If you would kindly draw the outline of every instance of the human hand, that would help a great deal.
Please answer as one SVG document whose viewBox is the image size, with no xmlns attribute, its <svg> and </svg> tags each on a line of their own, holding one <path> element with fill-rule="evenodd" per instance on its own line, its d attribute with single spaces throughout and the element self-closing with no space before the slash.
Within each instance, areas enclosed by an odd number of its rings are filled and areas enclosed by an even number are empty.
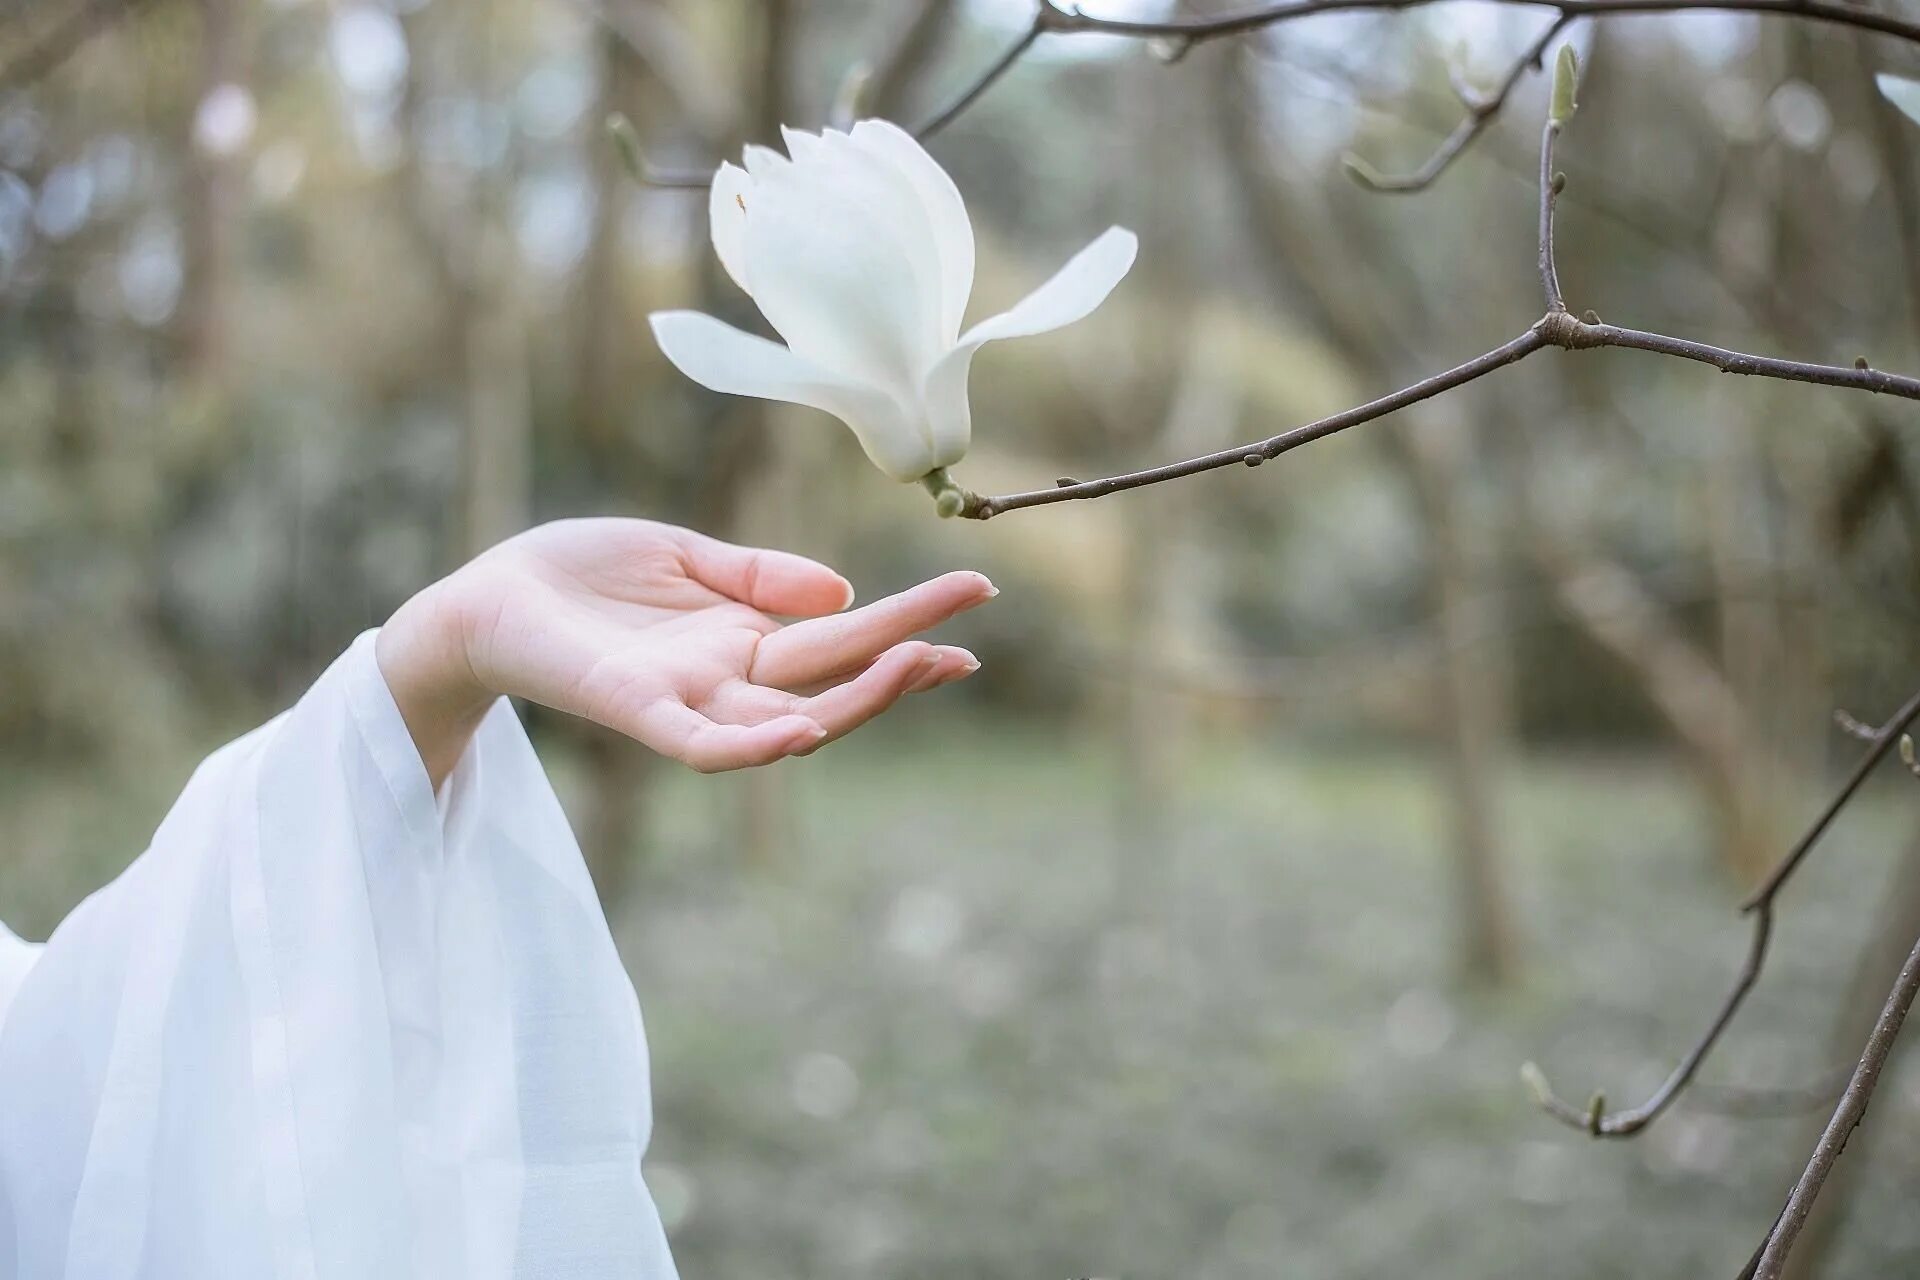
<svg viewBox="0 0 1920 1280">
<path fill-rule="evenodd" d="M 789 553 L 741 547 L 643 519 L 566 520 L 541 526 L 493 548 L 404 604 L 378 636 L 376 657 L 436 788 L 451 770 L 491 702 L 500 694 L 521 697 L 606 725 L 703 772 L 734 769 L 807 753 L 872 719 L 905 693 L 925 691 L 971 674 L 980 664 L 968 651 L 912 638 L 997 593 L 980 573 L 952 572 L 849 613 L 852 587 L 831 568 Z"/>
</svg>

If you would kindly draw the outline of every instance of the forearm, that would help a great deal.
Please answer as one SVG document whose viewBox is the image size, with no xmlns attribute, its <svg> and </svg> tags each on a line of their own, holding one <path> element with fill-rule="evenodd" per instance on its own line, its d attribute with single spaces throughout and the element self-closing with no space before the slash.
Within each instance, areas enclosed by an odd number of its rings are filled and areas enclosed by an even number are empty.
<svg viewBox="0 0 1920 1280">
<path fill-rule="evenodd" d="M 475 675 L 469 655 L 466 625 L 441 583 L 422 591 L 404 604 L 381 630 L 376 643 L 376 659 L 434 788 L 438 789 L 458 762 L 495 697 Z"/>
</svg>

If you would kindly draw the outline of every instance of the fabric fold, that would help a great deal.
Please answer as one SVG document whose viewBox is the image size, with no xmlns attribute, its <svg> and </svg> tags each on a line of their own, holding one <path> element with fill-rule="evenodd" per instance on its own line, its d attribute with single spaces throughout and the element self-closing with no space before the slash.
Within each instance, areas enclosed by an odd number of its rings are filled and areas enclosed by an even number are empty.
<svg viewBox="0 0 1920 1280">
<path fill-rule="evenodd" d="M 562 811 L 509 704 L 497 703 L 437 799 L 379 670 L 369 632 L 287 714 L 206 761 L 142 855 L 119 880 L 84 903 L 39 952 L 0 939 L 0 984 L 18 970 L 16 994 L 0 1025 L 0 1260 L 24 1280 L 131 1280 L 275 1276 L 309 1280 L 632 1276 L 668 1280 L 674 1269 L 639 1167 L 650 1130 L 647 1056 L 638 1006 Z"/>
</svg>

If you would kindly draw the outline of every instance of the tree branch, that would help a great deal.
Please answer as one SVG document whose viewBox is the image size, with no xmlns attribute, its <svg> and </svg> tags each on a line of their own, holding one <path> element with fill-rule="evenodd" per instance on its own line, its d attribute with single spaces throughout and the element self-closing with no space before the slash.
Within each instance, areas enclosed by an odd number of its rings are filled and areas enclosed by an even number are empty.
<svg viewBox="0 0 1920 1280">
<path fill-rule="evenodd" d="M 1055 488 L 986 498 L 976 496 L 962 515 L 983 520 L 1008 511 L 1065 501 L 1094 498 L 1233 465 L 1257 466 L 1295 448 L 1379 418 L 1472 381 L 1553 344 L 1537 324 L 1495 348 L 1453 368 L 1375 400 L 1262 440 L 1155 468 L 1083 482 L 1065 482 Z"/>
<path fill-rule="evenodd" d="M 1741 909 L 1754 919 L 1746 959 L 1715 1015 L 1675 1069 L 1644 1103 L 1628 1110 L 1606 1112 L 1602 1094 L 1585 1106 L 1575 1106 L 1555 1094 L 1538 1068 L 1529 1063 L 1524 1073 L 1540 1104 L 1557 1120 L 1597 1137 L 1627 1137 L 1639 1132 L 1668 1108 L 1690 1082 L 1757 981 L 1768 954 L 1777 895 L 1876 766 L 1886 758 L 1907 728 L 1920 716 L 1920 693 L 1916 693 L 1879 729 L 1845 781 Z"/>
<path fill-rule="evenodd" d="M 1920 988 L 1920 941 L 1916 941 L 1891 989 L 1843 1095 L 1750 1269 L 1753 1280 L 1779 1280 L 1788 1256 L 1826 1180 L 1865 1113 L 1908 1012 Z"/>
<path fill-rule="evenodd" d="M 1026 31 L 981 73 L 958 93 L 950 103 L 913 131 L 916 137 L 923 140 L 943 130 L 968 109 L 1020 60 L 1049 28 L 1045 16 L 1050 11 L 1044 4 L 1036 12 L 1036 16 Z"/>
<path fill-rule="evenodd" d="M 994 496 L 967 493 L 959 514 L 982 521 L 1006 512 L 1067 501 L 1091 499 L 1234 465 L 1256 466 L 1293 449 L 1377 419 L 1490 374 L 1549 346 L 1575 351 L 1612 347 L 1640 350 L 1715 366 L 1722 372 L 1854 389 L 1920 401 L 1920 379 L 1871 369 L 1863 358 L 1849 368 L 1737 352 L 1682 338 L 1603 323 L 1591 311 L 1578 319 L 1566 309 L 1557 274 L 1553 210 L 1566 178 L 1553 169 L 1554 145 L 1571 105 L 1563 113 L 1556 107 L 1543 128 L 1539 169 L 1538 263 L 1547 310 L 1532 326 L 1510 340 L 1462 364 L 1364 404 L 1255 442 L 1172 463 L 1088 481 L 1066 480 L 1049 489 Z"/>
<path fill-rule="evenodd" d="M 1384 191 L 1418 191 L 1430 185 L 1481 134 L 1555 35 L 1576 19 L 1611 14 L 1665 14 L 1706 11 L 1775 15 L 1855 28 L 1920 45 L 1920 23 L 1829 0 L 1491 0 L 1499 4 L 1556 10 L 1558 17 L 1510 71 L 1491 99 L 1468 102 L 1468 115 L 1421 168 L 1408 176 L 1381 175 L 1351 156 L 1347 167 L 1362 184 Z M 1025 32 L 959 91 L 948 105 L 912 131 L 923 140 L 943 130 L 985 95 L 1042 37 L 1096 34 L 1169 42 L 1173 62 L 1196 45 L 1323 14 L 1338 12 L 1403 12 L 1442 2 L 1438 0 L 1293 0 L 1224 16 L 1147 22 L 1094 17 L 1051 0 L 1036 0 L 1034 14 Z M 703 189 L 711 184 L 711 171 L 657 169 L 642 161 L 636 175 L 647 185 L 672 189 Z"/>
<path fill-rule="evenodd" d="M 1403 174 L 1383 174 L 1350 151 L 1343 159 L 1347 171 L 1358 183 L 1376 192 L 1398 194 L 1420 192 L 1433 184 L 1467 149 L 1502 110 L 1518 84 L 1529 70 L 1540 70 L 1546 48 L 1576 17 L 1562 12 L 1514 62 L 1491 96 L 1473 97 L 1457 82 L 1454 89 L 1468 110 L 1459 122 L 1417 170 Z"/>
<path fill-rule="evenodd" d="M 1076 9 L 1063 9 L 1053 0 L 1039 0 L 1043 14 L 1037 18 L 1050 33 L 1091 33 L 1142 38 L 1168 38 L 1196 44 L 1325 13 L 1374 10 L 1395 12 L 1421 8 L 1440 0 L 1294 0 L 1215 17 L 1179 18 L 1155 22 L 1092 17 Z M 1920 44 L 1920 23 L 1829 0 L 1496 0 L 1500 3 L 1555 9 L 1567 19 L 1608 14 L 1666 14 L 1688 11 L 1712 11 L 1784 16 L 1868 30 Z"/>
</svg>

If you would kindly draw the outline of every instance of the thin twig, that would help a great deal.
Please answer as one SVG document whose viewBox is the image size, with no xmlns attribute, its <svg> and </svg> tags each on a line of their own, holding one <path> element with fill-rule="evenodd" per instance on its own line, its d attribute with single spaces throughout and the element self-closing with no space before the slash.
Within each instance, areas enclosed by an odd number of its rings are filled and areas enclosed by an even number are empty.
<svg viewBox="0 0 1920 1280">
<path fill-rule="evenodd" d="M 1889 993 L 1845 1091 L 1766 1240 L 1752 1269 L 1754 1280 L 1778 1280 L 1791 1249 L 1812 1210 L 1815 1201 L 1851 1135 L 1864 1116 L 1906 1016 L 1920 988 L 1920 941 L 1916 941 Z"/>
<path fill-rule="evenodd" d="M 986 519 L 1008 511 L 1065 501 L 1094 498 L 1234 465 L 1257 466 L 1292 449 L 1382 417 L 1476 379 L 1552 345 L 1538 324 L 1499 346 L 1449 370 L 1369 402 L 1262 440 L 1155 468 L 1041 490 L 975 499 L 962 514 L 975 519 Z"/>
<path fill-rule="evenodd" d="M 922 140 L 943 130 L 985 95 L 1043 36 L 1089 34 L 1168 40 L 1180 55 L 1196 45 L 1318 15 L 1339 12 L 1401 12 L 1442 2 L 1438 0 L 1298 0 L 1210 18 L 1189 18 L 1150 22 L 1094 17 L 1050 0 L 1036 0 L 1034 15 L 1025 31 L 1001 54 L 962 88 L 951 103 L 913 131 Z M 1696 11 L 1716 11 L 1792 17 L 1879 33 L 1920 45 L 1920 24 L 1830 0 L 1492 0 L 1499 4 L 1555 10 L 1559 18 L 1539 42 L 1543 51 L 1556 32 L 1575 19 L 1610 14 L 1667 14 Z M 1499 111 L 1532 60 L 1521 59 L 1489 104 L 1469 103 L 1469 115 L 1421 170 L 1403 179 L 1372 174 L 1350 165 L 1361 179 L 1384 190 L 1418 190 L 1432 182 L 1484 129 L 1489 119 Z M 711 171 L 666 170 L 644 165 L 640 177 L 647 185 L 673 189 L 702 189 L 711 185 Z"/>
<path fill-rule="evenodd" d="M 1543 129 L 1540 153 L 1539 194 L 1538 268 L 1541 279 L 1547 318 L 1565 315 L 1566 308 L 1557 273 L 1554 232 L 1554 215 L 1557 198 L 1564 185 L 1564 178 L 1553 172 L 1554 145 L 1562 126 L 1560 121 L 1550 116 Z"/>
<path fill-rule="evenodd" d="M 1666 1080 L 1639 1107 L 1611 1112 L 1590 1106 L 1577 1106 L 1557 1096 L 1536 1068 L 1527 1075 L 1540 1103 L 1554 1118 L 1597 1137 L 1627 1137 L 1638 1132 L 1669 1107 L 1691 1081 L 1756 982 L 1764 966 L 1771 938 L 1776 897 L 1875 767 L 1885 759 L 1904 732 L 1920 714 L 1920 693 L 1914 694 L 1879 731 L 1844 782 L 1741 909 L 1753 917 L 1751 938 L 1744 964 L 1713 1018 Z"/>
<path fill-rule="evenodd" d="M 1418 168 L 1405 174 L 1382 174 L 1352 152 L 1345 159 L 1347 171 L 1358 182 L 1372 191 L 1394 194 L 1417 193 L 1431 186 L 1472 144 L 1503 109 L 1527 71 L 1540 69 L 1547 46 L 1576 18 L 1562 12 L 1515 61 L 1492 94 L 1485 96 L 1470 96 L 1464 85 L 1455 82 L 1455 92 L 1467 109 L 1460 121 Z"/>
<path fill-rule="evenodd" d="M 1425 7 L 1441 0 L 1291 0 L 1287 3 L 1260 6 L 1233 14 L 1148 21 L 1101 18 L 1061 8 L 1051 0 L 1042 0 L 1048 31 L 1064 34 L 1091 33 L 1146 38 L 1160 37 L 1200 43 L 1325 13 L 1363 10 L 1402 11 Z M 1610 14 L 1667 14 L 1689 11 L 1713 11 L 1785 16 L 1857 28 L 1920 43 L 1920 23 L 1829 0 L 1496 0 L 1500 3 L 1553 9 L 1570 18 Z"/>
<path fill-rule="evenodd" d="M 1044 16 L 1048 10 L 1043 6 L 1025 32 L 991 64 L 972 81 L 946 106 L 914 130 L 915 136 L 923 140 L 943 130 L 971 106 L 1014 66 L 1049 28 Z"/>
</svg>

